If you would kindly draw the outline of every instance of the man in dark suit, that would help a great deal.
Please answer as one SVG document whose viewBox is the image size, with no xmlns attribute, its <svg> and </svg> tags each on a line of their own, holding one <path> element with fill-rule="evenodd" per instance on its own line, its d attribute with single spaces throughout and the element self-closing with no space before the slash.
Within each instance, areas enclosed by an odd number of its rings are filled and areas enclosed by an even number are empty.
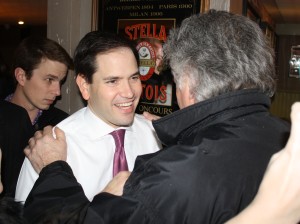
<svg viewBox="0 0 300 224">
<path fill-rule="evenodd" d="M 65 79 L 69 69 L 73 67 L 73 62 L 71 58 L 64 48 L 54 41 L 46 38 L 38 37 L 28 37 L 21 42 L 15 51 L 13 69 L 13 74 L 17 83 L 14 93 L 6 97 L 6 100 L 22 107 L 26 109 L 32 124 L 36 130 L 41 130 L 44 126 L 51 125 L 55 125 L 68 116 L 67 113 L 53 106 L 58 96 L 61 95 L 60 91 L 61 85 Z"/>
<path fill-rule="evenodd" d="M 36 130 L 41 130 L 48 125 L 55 125 L 64 119 L 68 117 L 67 113 L 53 106 L 60 93 L 61 85 L 66 77 L 68 70 L 73 67 L 73 62 L 71 58 L 64 48 L 54 41 L 46 38 L 38 37 L 28 37 L 21 42 L 15 51 L 13 69 L 13 74 L 17 84 L 14 92 L 4 99 L 9 103 L 1 104 L 1 110 L 7 111 L 3 116 L 3 120 L 11 120 L 17 125 L 11 125 L 6 127 L 3 135 L 6 142 L 2 149 L 4 151 L 3 158 L 3 163 L 5 167 L 2 171 L 5 177 L 4 187 L 6 187 L 4 194 L 8 194 L 14 197 L 16 184 L 24 157 L 23 150 L 28 140 Z M 30 132 L 19 130 L 17 121 L 26 115 L 26 119 L 22 120 L 20 124 L 29 121 L 29 128 L 26 123 L 26 129 L 30 129 Z M 22 108 L 22 116 L 16 115 L 11 111 L 13 107 L 12 103 L 17 107 L 19 112 Z M 19 132 L 19 135 L 14 134 L 12 136 L 20 139 L 12 139 L 8 140 L 6 136 L 8 127 L 11 134 Z"/>
</svg>

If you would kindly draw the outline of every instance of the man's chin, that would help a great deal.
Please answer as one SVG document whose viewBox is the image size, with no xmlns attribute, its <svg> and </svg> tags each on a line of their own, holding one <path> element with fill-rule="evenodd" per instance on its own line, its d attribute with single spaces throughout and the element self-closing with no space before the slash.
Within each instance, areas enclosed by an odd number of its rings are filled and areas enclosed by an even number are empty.
<svg viewBox="0 0 300 224">
<path fill-rule="evenodd" d="M 44 104 L 43 106 L 38 108 L 38 109 L 43 110 L 48 110 L 50 107 L 50 105 L 46 105 L 46 107 Z"/>
<path fill-rule="evenodd" d="M 127 116 L 123 116 L 123 119 L 119 120 L 118 124 L 120 124 L 117 126 L 125 126 L 123 127 L 131 126 L 133 123 L 134 117 L 134 113 L 133 115 Z"/>
</svg>

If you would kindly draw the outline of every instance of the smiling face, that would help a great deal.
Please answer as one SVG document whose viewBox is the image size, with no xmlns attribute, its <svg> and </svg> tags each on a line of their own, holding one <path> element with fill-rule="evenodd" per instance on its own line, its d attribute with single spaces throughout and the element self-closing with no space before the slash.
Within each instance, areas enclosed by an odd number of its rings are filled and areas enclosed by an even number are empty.
<svg viewBox="0 0 300 224">
<path fill-rule="evenodd" d="M 137 63 L 133 53 L 129 48 L 117 48 L 105 54 L 97 55 L 96 60 L 97 69 L 93 76 L 93 83 L 88 83 L 83 76 L 79 74 L 76 80 L 83 97 L 88 101 L 88 105 L 95 115 L 111 126 L 113 127 L 128 126 L 132 124 L 134 118 L 135 110 L 142 92 L 142 87 Z"/>
<path fill-rule="evenodd" d="M 23 102 L 19 103 L 28 110 L 38 109 L 45 110 L 49 109 L 50 105 L 55 101 L 56 97 L 60 95 L 61 82 L 65 77 L 67 72 L 67 68 L 65 64 L 47 59 L 42 59 L 41 63 L 32 71 L 32 75 L 29 80 L 26 76 L 25 71 L 21 68 L 15 68 L 15 74 L 18 84 L 16 94 L 18 94 L 18 98 Z"/>
</svg>

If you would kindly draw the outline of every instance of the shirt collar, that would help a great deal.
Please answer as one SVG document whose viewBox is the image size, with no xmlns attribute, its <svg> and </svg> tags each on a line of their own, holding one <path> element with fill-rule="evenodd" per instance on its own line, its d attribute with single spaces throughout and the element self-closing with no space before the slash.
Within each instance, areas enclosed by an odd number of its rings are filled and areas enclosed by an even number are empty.
<svg viewBox="0 0 300 224">
<path fill-rule="evenodd" d="M 88 105 L 84 113 L 84 122 L 89 125 L 90 135 L 92 139 L 95 139 L 100 138 L 109 134 L 113 131 L 119 128 L 116 128 L 112 127 L 106 123 L 92 112 Z M 119 127 L 125 129 L 126 129 L 126 131 L 132 132 L 132 126 L 128 127 Z"/>
</svg>

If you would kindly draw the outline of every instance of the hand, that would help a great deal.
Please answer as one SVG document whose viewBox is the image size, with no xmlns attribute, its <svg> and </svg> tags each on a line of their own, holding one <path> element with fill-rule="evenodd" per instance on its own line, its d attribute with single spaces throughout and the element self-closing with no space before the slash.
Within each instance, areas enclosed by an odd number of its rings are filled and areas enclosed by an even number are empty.
<svg viewBox="0 0 300 224">
<path fill-rule="evenodd" d="M 55 161 L 61 160 L 66 161 L 67 155 L 67 146 L 64 132 L 56 126 L 54 129 L 50 126 L 46 126 L 43 131 L 37 131 L 32 138 L 29 139 L 29 145 L 24 149 L 24 153 L 31 163 L 36 172 L 38 173 L 46 166 L 51 163 Z"/>
<path fill-rule="evenodd" d="M 131 173 L 127 171 L 121 171 L 123 172 L 119 172 L 107 185 L 102 192 L 105 192 L 119 196 L 123 195 L 123 189 L 124 185 Z"/>
<path fill-rule="evenodd" d="M 234 223 L 243 224 L 249 223 L 264 224 L 278 224 L 282 223 L 289 224 L 297 224 L 300 220 L 300 143 L 300 103 L 295 103 L 292 107 L 291 117 L 292 125 L 291 133 L 287 145 L 279 152 L 273 155 L 271 159 L 257 195 L 252 203 L 239 215 L 235 218 L 229 221 L 227 224 L 236 224 Z"/>
<path fill-rule="evenodd" d="M 144 110 L 143 115 L 146 119 L 150 121 L 154 121 L 159 119 L 162 118 L 158 116 L 145 111 Z"/>
<path fill-rule="evenodd" d="M 265 201 L 269 202 L 267 206 L 276 207 L 274 213 L 288 218 L 281 221 L 279 217 L 276 218 L 278 223 L 298 223 L 300 220 L 300 153 L 300 103 L 295 103 L 292 107 L 291 117 L 292 125 L 290 137 L 284 149 L 279 152 L 272 157 L 266 173 L 259 190 L 256 200 L 260 203 Z M 280 206 L 275 206 L 277 204 Z"/>
</svg>

